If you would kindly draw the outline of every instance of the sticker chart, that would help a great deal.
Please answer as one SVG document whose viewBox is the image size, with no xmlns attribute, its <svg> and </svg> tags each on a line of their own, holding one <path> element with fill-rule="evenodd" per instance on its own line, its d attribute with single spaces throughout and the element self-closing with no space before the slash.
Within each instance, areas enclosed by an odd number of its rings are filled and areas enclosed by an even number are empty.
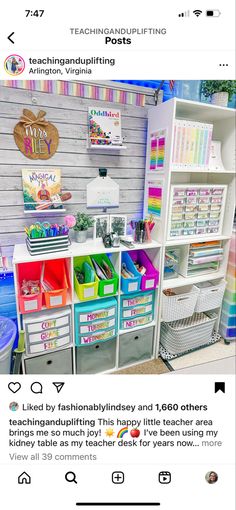
<svg viewBox="0 0 236 510">
<path fill-rule="evenodd" d="M 151 143 L 150 164 L 150 170 L 153 171 L 158 170 L 162 170 L 164 167 L 165 150 L 166 134 L 166 129 L 161 129 L 151 134 Z"/>
<path fill-rule="evenodd" d="M 162 183 L 158 181 L 149 181 L 148 184 L 148 214 L 154 215 L 158 217 L 162 216 L 161 215 L 162 201 Z"/>
</svg>

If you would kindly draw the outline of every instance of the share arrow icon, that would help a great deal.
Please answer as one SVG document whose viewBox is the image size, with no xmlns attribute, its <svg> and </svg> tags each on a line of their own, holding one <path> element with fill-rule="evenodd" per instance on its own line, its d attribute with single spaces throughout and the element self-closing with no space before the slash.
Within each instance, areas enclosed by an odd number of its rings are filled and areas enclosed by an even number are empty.
<svg viewBox="0 0 236 510">
<path fill-rule="evenodd" d="M 57 393 L 60 393 L 62 389 L 65 384 L 64 382 L 53 382 L 52 384 L 56 387 Z"/>
</svg>

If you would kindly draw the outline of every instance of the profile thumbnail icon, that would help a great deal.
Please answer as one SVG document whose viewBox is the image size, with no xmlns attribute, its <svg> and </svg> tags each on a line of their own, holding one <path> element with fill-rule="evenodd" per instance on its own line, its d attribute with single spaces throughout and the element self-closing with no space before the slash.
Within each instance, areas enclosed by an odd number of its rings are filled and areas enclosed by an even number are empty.
<svg viewBox="0 0 236 510">
<path fill-rule="evenodd" d="M 4 68 L 7 73 L 12 76 L 17 76 L 21 74 L 24 71 L 25 67 L 25 63 L 24 59 L 20 55 L 14 54 L 10 55 L 5 59 L 4 65 Z"/>
<path fill-rule="evenodd" d="M 19 408 L 19 404 L 16 402 L 11 402 L 9 405 L 9 409 L 14 412 L 16 412 Z"/>
</svg>

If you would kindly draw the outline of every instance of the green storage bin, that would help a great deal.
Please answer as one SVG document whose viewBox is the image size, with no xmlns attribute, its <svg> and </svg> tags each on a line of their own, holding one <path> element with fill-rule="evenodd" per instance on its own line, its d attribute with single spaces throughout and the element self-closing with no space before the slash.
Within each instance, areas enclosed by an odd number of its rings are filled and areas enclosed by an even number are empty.
<svg viewBox="0 0 236 510">
<path fill-rule="evenodd" d="M 80 284 L 77 279 L 75 272 L 74 273 L 74 285 L 76 293 L 80 301 L 85 301 L 89 300 L 96 299 L 98 294 L 99 279 L 98 278 L 95 273 L 95 281 L 91 283 L 88 283 Z M 74 269 L 79 269 L 81 272 L 83 268 L 83 263 L 86 262 L 90 265 L 93 270 L 93 265 L 91 259 L 89 256 L 82 256 L 80 257 L 75 257 L 74 260 Z"/>
<path fill-rule="evenodd" d="M 91 256 L 91 262 L 93 258 L 101 267 L 101 265 L 103 260 L 105 261 L 112 271 L 114 275 L 112 279 L 102 280 L 99 279 L 98 291 L 98 295 L 101 297 L 110 296 L 116 294 L 118 289 L 119 277 L 115 270 L 109 257 L 105 254 L 98 254 L 96 255 Z"/>
</svg>

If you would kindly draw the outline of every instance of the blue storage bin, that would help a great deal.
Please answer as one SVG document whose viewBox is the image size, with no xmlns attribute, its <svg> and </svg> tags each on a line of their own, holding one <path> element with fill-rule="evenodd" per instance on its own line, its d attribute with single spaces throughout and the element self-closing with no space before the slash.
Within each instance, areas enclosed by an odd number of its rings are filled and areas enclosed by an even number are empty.
<svg viewBox="0 0 236 510">
<path fill-rule="evenodd" d="M 134 275 L 132 278 L 124 278 L 121 274 L 121 288 L 122 290 L 125 294 L 133 292 L 137 292 L 140 288 L 142 276 L 137 270 L 131 258 L 127 252 L 123 252 L 122 255 L 122 264 L 124 263 L 129 271 Z"/>
<path fill-rule="evenodd" d="M 229 328 L 228 326 L 222 323 L 221 322 L 219 331 L 221 335 L 224 339 L 227 339 L 232 340 L 236 338 L 236 327 Z"/>
<path fill-rule="evenodd" d="M 228 327 L 235 327 L 236 329 L 236 315 L 228 315 L 223 312 L 222 311 L 221 320 L 225 326 L 226 325 Z"/>
<path fill-rule="evenodd" d="M 98 341 L 102 342 L 112 338 L 117 334 L 117 300 L 114 298 L 108 298 L 94 301 L 76 304 L 74 308 L 75 316 L 75 341 L 77 346 L 82 345 L 88 345 Z"/>
</svg>

